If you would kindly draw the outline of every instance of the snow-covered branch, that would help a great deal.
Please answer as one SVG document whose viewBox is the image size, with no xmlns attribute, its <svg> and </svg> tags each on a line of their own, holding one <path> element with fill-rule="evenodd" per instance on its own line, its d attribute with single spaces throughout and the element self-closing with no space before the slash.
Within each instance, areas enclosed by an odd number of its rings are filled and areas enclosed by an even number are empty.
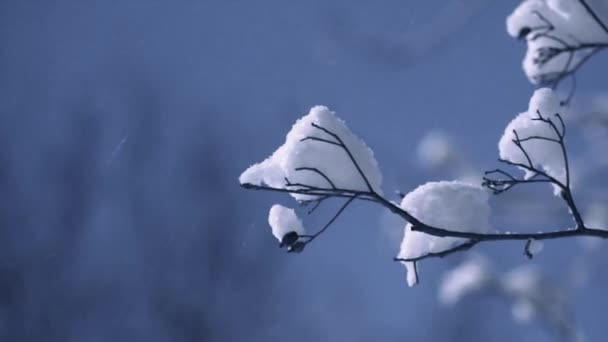
<svg viewBox="0 0 608 342">
<path fill-rule="evenodd" d="M 363 200 L 376 203 L 404 219 L 407 223 L 400 253 L 394 260 L 404 263 L 408 270 L 408 282 L 411 286 L 417 282 L 417 262 L 428 258 L 443 257 L 459 251 L 467 250 L 482 242 L 513 240 L 525 241 L 525 254 L 530 256 L 540 240 L 585 236 L 608 238 L 608 230 L 586 226 L 574 201 L 570 181 L 570 173 L 565 140 L 566 130 L 557 96 L 549 89 L 538 89 L 531 99 L 529 109 L 515 118 L 507 127 L 499 145 L 502 162 L 522 169 L 526 174 L 520 179 L 500 168 L 486 173 L 483 184 L 497 195 L 517 185 L 533 183 L 549 183 L 565 201 L 576 224 L 575 228 L 559 229 L 544 232 L 514 233 L 490 229 L 489 222 L 490 211 L 488 203 L 489 192 L 480 186 L 457 181 L 427 183 L 405 195 L 400 205 L 385 198 L 380 188 L 381 174 L 372 151 L 346 127 L 345 123 L 325 107 L 317 106 L 295 124 L 287 136 L 285 143 L 266 160 L 247 169 L 240 177 L 241 186 L 248 189 L 275 191 L 289 193 L 303 205 L 313 205 L 311 212 L 322 202 L 332 198 L 346 198 L 345 202 L 327 224 L 312 235 L 304 234 L 293 210 L 271 211 L 269 220 L 276 237 L 289 252 L 301 252 L 304 247 L 326 231 L 354 200 Z M 553 117 L 545 116 L 544 112 L 553 113 Z"/>
<path fill-rule="evenodd" d="M 608 7 L 605 2 L 597 1 L 590 2 L 583 0 L 524 0 L 507 19 L 507 29 L 510 35 L 516 38 L 526 40 L 528 49 L 523 62 L 524 71 L 531 82 L 539 86 L 556 87 L 561 80 L 568 76 L 573 76 L 592 56 L 608 47 L 608 29 L 604 18 L 608 12 Z"/>
<path fill-rule="evenodd" d="M 509 124 L 499 144 L 501 157 L 499 161 L 508 165 L 518 167 L 525 172 L 524 178 L 517 178 L 510 173 L 501 169 L 497 169 L 486 172 L 482 184 L 490 189 L 496 194 L 500 194 L 519 184 L 540 183 L 548 183 L 553 185 L 556 195 L 560 195 L 567 205 L 577 227 L 585 227 L 584 222 L 574 200 L 571 187 L 570 165 L 565 142 L 566 128 L 564 121 L 559 112 L 567 109 L 559 105 L 559 98 L 549 89 L 544 88 L 536 91 L 532 98 L 527 112 L 522 113 Z M 541 109 L 550 113 L 552 117 L 543 116 Z M 528 135 L 522 139 L 519 133 Z"/>
</svg>

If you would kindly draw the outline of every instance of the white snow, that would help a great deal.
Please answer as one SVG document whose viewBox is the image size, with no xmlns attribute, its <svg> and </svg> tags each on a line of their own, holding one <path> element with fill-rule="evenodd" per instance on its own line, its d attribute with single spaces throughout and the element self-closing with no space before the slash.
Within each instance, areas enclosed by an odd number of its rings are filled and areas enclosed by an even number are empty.
<svg viewBox="0 0 608 342">
<path fill-rule="evenodd" d="M 567 46 L 578 46 L 582 44 L 599 43 L 608 43 L 608 35 L 579 2 L 570 0 L 525 0 L 517 7 L 507 19 L 507 30 L 510 35 L 516 38 L 526 38 L 528 46 L 527 52 L 523 62 L 524 71 L 532 83 L 539 83 L 543 75 L 554 73 L 562 73 L 570 70 L 583 58 L 590 53 L 591 49 L 581 50 L 572 55 L 572 60 L 568 66 L 569 53 L 563 53 L 544 64 L 535 62 L 547 48 L 553 48 L 562 49 Z M 604 1 L 588 1 L 594 11 L 601 17 L 605 17 L 608 13 L 608 4 Z M 544 33 L 549 36 L 537 36 Z"/>
<path fill-rule="evenodd" d="M 430 182 L 420 186 L 405 196 L 401 203 L 401 207 L 422 222 L 428 225 L 458 231 L 484 233 L 488 231 L 489 225 L 490 206 L 488 202 L 489 198 L 489 192 L 481 187 L 458 181 L 443 181 L 439 182 Z M 412 226 L 408 223 L 405 228 L 405 232 L 398 258 L 403 259 L 417 258 L 430 253 L 438 253 L 454 247 L 467 241 L 467 239 L 457 238 L 445 238 L 433 236 L 411 230 Z M 408 283 L 411 287 L 416 281 L 414 272 L 411 273 L 413 262 L 402 262 L 408 270 Z"/>
<path fill-rule="evenodd" d="M 364 180 L 343 148 L 326 142 L 311 140 L 301 140 L 311 137 L 338 143 L 336 139 L 329 134 L 313 126 L 318 125 L 336 134 L 348 148 L 367 178 L 374 191 L 381 193 L 381 186 L 382 176 L 372 151 L 366 144 L 349 130 L 345 123 L 326 107 L 322 106 L 314 106 L 309 113 L 296 122 L 286 137 L 285 143 L 281 146 L 267 159 L 248 168 L 239 178 L 241 184 L 265 185 L 276 188 L 286 188 L 285 177 L 292 183 L 298 183 L 326 189 L 332 188 L 331 183 L 318 173 L 310 170 L 296 170 L 302 167 L 317 169 L 330 179 L 335 187 L 343 189 L 365 191 L 369 190 Z M 312 200 L 315 196 L 291 194 L 297 200 Z"/>
<path fill-rule="evenodd" d="M 511 162 L 529 165 L 524 153 L 511 141 L 515 138 L 514 129 L 521 140 L 533 136 L 539 136 L 548 138 L 557 139 L 557 135 L 548 123 L 532 120 L 538 117 L 537 109 L 545 119 L 551 119 L 561 131 L 558 119 L 553 115 L 558 113 L 563 117 L 569 117 L 568 109 L 560 105 L 560 99 L 550 88 L 542 88 L 535 91 L 529 103 L 528 110 L 520 114 L 508 124 L 498 144 L 500 157 Z M 543 140 L 530 140 L 522 143 L 535 167 L 544 171 L 549 175 L 565 183 L 566 175 L 563 156 L 560 146 L 554 142 Z M 533 177 L 534 173 L 524 169 L 526 179 Z M 559 194 L 558 188 L 555 194 Z"/>
<path fill-rule="evenodd" d="M 268 222 L 272 229 L 272 233 L 277 239 L 281 243 L 283 236 L 292 231 L 298 233 L 298 235 L 304 235 L 305 231 L 302 222 L 296 213 L 294 209 L 288 208 L 278 204 L 274 204 L 269 211 Z"/>
<path fill-rule="evenodd" d="M 407 283 L 410 288 L 418 283 L 418 264 L 414 262 L 404 262 L 403 265 L 405 266 L 407 275 Z"/>
<path fill-rule="evenodd" d="M 456 303 L 469 294 L 480 291 L 490 286 L 495 280 L 495 274 L 489 262 L 483 257 L 479 255 L 474 255 L 466 260 L 461 264 L 445 274 L 440 284 L 439 291 L 439 298 L 442 303 L 447 305 L 451 305 Z"/>
</svg>

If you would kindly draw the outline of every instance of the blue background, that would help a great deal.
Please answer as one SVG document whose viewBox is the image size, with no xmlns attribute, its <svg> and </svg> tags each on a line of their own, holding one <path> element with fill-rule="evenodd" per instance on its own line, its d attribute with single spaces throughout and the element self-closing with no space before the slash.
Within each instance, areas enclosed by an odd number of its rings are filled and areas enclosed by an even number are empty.
<svg viewBox="0 0 608 342">
<path fill-rule="evenodd" d="M 468 341 L 556 340 L 541 324 L 519 325 L 512 320 L 508 301 L 491 297 L 474 298 L 449 309 L 439 305 L 436 294 L 441 272 L 456 264 L 463 255 L 422 263 L 420 287 L 407 288 L 404 269 L 391 258 L 397 254 L 403 223 L 395 223 L 373 205 L 358 202 L 321 238 L 300 255 L 288 255 L 278 249 L 267 225 L 267 210 L 274 202 L 291 203 L 286 196 L 241 190 L 236 179 L 247 166 L 268 156 L 281 142 L 294 121 L 318 103 L 331 107 L 374 150 L 384 174 L 386 192 L 409 191 L 425 181 L 441 179 L 442 173 L 419 168 L 415 156 L 417 143 L 429 130 L 442 129 L 454 136 L 462 153 L 482 171 L 496 167 L 497 142 L 507 122 L 526 107 L 533 90 L 520 68 L 525 46 L 506 35 L 505 18 L 518 3 L 511 1 L 278 1 L 207 0 L 51 1 L 2 0 L 0 4 L 0 334 L 5 341 L 375 341 L 379 340 Z M 579 262 L 603 265 L 600 255 L 580 262 L 581 250 L 576 241 L 547 242 L 543 253 L 533 261 L 570 292 L 579 325 L 592 342 L 605 337 L 606 276 L 596 275 L 584 289 L 570 287 L 569 267 Z M 496 226 L 515 221 L 536 229 L 571 224 L 561 204 L 546 188 L 536 188 L 530 194 L 561 209 L 559 216 L 536 211 L 501 213 Z M 481 246 L 501 271 L 526 263 L 521 242 Z M 579 73 L 578 97 L 601 89 L 607 67 L 600 54 Z M 305 218 L 308 227 L 322 226 L 339 203 L 334 203 Z M 524 192 L 506 195 L 507 200 L 517 201 Z"/>
</svg>

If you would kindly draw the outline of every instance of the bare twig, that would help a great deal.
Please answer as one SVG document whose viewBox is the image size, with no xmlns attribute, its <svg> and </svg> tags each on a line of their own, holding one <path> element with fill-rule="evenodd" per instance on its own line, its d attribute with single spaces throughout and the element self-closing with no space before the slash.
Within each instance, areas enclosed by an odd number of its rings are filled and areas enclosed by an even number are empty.
<svg viewBox="0 0 608 342">
<path fill-rule="evenodd" d="M 608 27 L 598 16 L 585 0 L 578 0 L 581 4 L 598 25 L 608 34 Z"/>
<path fill-rule="evenodd" d="M 356 195 L 347 200 L 343 205 L 337 212 L 326 224 L 323 228 L 316 233 L 312 235 L 302 235 L 300 236 L 309 239 L 303 243 L 307 244 L 311 242 L 316 238 L 327 230 L 331 225 L 342 213 L 357 197 Z"/>
</svg>

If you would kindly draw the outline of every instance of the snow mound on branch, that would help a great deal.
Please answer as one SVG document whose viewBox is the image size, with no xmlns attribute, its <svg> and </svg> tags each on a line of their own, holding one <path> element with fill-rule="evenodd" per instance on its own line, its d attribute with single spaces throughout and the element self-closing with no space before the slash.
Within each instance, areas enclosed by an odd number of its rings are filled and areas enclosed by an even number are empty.
<svg viewBox="0 0 608 342">
<path fill-rule="evenodd" d="M 554 114 L 559 113 L 565 120 L 569 115 L 568 109 L 560 105 L 560 101 L 556 94 L 550 88 L 542 88 L 535 91 L 529 103 L 529 109 L 525 112 L 521 113 L 508 124 L 498 144 L 500 157 L 511 162 L 528 165 L 527 157 L 512 141 L 516 138 L 513 131 L 516 131 L 521 140 L 533 136 L 538 136 L 547 138 L 558 139 L 556 132 L 546 122 L 532 120 L 538 118 L 537 109 L 541 114 L 543 118 L 552 120 L 558 129 L 562 130 L 559 121 Z M 535 167 L 543 170 L 549 175 L 565 183 L 566 173 L 562 152 L 558 143 L 544 140 L 529 140 L 522 143 Z M 524 179 L 532 177 L 535 173 L 521 168 L 525 173 Z M 557 195 L 560 189 L 555 188 Z"/>
<path fill-rule="evenodd" d="M 299 235 L 304 235 L 305 231 L 302 222 L 293 209 L 285 207 L 278 204 L 274 204 L 269 211 L 268 221 L 272 230 L 272 234 L 276 237 L 279 242 L 282 242 L 283 237 L 290 232 L 295 232 Z"/>
<path fill-rule="evenodd" d="M 448 305 L 453 305 L 469 294 L 483 290 L 495 281 L 495 275 L 489 262 L 483 257 L 478 255 L 470 258 L 458 266 L 449 271 L 442 279 L 439 289 L 439 298 L 442 303 Z"/>
<path fill-rule="evenodd" d="M 349 130 L 345 123 L 326 107 L 322 106 L 314 106 L 307 115 L 298 120 L 287 135 L 285 143 L 281 146 L 268 158 L 262 162 L 249 167 L 239 178 L 241 184 L 265 185 L 275 188 L 286 189 L 286 178 L 293 184 L 302 184 L 308 186 L 327 189 L 331 189 L 333 184 L 336 188 L 360 191 L 369 191 L 368 186 L 345 150 L 336 144 L 340 142 L 323 128 L 338 136 L 349 150 L 374 191 L 381 193 L 382 176 L 377 162 L 371 149 L 360 139 Z M 312 200 L 319 196 L 291 194 L 297 200 Z M 292 189 L 297 189 L 302 187 L 288 187 Z"/>
<path fill-rule="evenodd" d="M 568 46 L 575 47 L 583 44 L 608 42 L 608 35 L 594 19 L 580 2 L 569 0 L 525 0 L 517 7 L 507 19 L 507 31 L 512 37 L 527 40 L 528 48 L 523 64 L 524 71 L 531 82 L 537 84 L 542 83 L 544 76 L 559 75 L 572 70 L 586 56 L 591 53 L 593 49 L 586 49 L 573 53 L 563 52 L 544 63 L 538 62 L 545 58 L 547 53 L 552 53 L 551 48 L 563 49 Z M 595 13 L 602 17 L 608 16 L 608 4 L 604 1 L 588 1 Z"/>
<path fill-rule="evenodd" d="M 422 222 L 431 226 L 448 229 L 454 231 L 484 233 L 488 231 L 490 210 L 489 202 L 489 192 L 484 188 L 459 181 L 442 181 L 440 182 L 430 182 L 420 186 L 405 196 L 401 203 L 401 207 Z M 438 253 L 455 247 L 468 241 L 468 239 L 433 236 L 412 230 L 412 225 L 408 223 L 405 228 L 405 232 L 398 258 L 403 259 L 418 258 L 430 253 Z M 416 271 L 414 262 L 402 262 L 406 267 L 408 274 L 408 286 L 413 286 L 417 281 Z"/>
</svg>

